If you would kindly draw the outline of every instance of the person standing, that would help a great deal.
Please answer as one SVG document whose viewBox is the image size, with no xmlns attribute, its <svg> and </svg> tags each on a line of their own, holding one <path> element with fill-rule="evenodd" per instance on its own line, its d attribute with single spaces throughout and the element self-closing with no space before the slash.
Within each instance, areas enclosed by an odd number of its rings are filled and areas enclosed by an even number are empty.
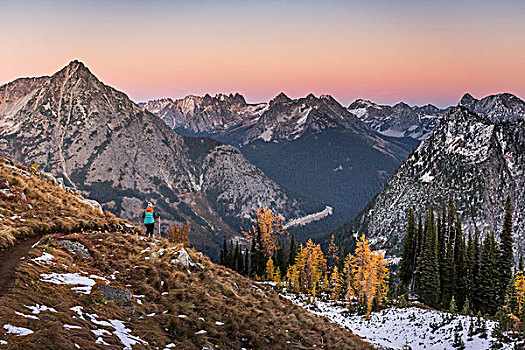
<svg viewBox="0 0 525 350">
<path fill-rule="evenodd" d="M 146 236 L 149 237 L 153 237 L 154 235 L 154 225 L 155 219 L 159 217 L 159 215 L 153 208 L 152 202 L 148 202 L 147 208 L 144 211 L 142 216 L 142 220 L 143 218 L 146 229 Z"/>
</svg>

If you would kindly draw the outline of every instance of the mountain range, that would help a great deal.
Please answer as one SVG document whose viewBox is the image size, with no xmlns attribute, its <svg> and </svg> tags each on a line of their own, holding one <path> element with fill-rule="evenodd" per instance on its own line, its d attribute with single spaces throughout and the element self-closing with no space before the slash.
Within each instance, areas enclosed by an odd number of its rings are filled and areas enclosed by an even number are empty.
<svg viewBox="0 0 525 350">
<path fill-rule="evenodd" d="M 383 105 L 379 105 L 370 101 L 358 99 L 348 107 L 349 111 L 357 116 L 375 130 L 386 136 L 399 137 L 407 137 L 421 141 L 427 137 L 436 127 L 440 120 L 449 108 L 445 109 L 441 109 L 433 105 L 429 104 L 421 107 L 417 106 L 409 106 L 408 104 L 401 102 L 393 106 Z"/>
<path fill-rule="evenodd" d="M 192 228 L 190 237 L 194 246 L 214 257 L 217 253 L 218 243 L 225 233 L 228 237 L 238 234 L 240 226 L 248 226 L 258 207 L 268 206 L 291 220 L 324 210 L 325 205 L 296 195 L 270 179 L 233 147 L 208 138 L 183 137 L 175 132 L 162 120 L 138 106 L 123 93 L 103 84 L 82 62 L 74 61 L 51 76 L 18 79 L 0 87 L 0 155 L 9 157 L 22 164 L 38 163 L 39 167 L 63 179 L 65 184 L 100 202 L 104 208 L 121 217 L 138 222 L 146 202 L 151 201 L 162 213 L 163 231 L 172 222 L 189 222 Z"/>
<path fill-rule="evenodd" d="M 493 230 L 497 233 L 501 231 L 506 196 L 510 197 L 514 210 L 515 253 L 522 255 L 525 236 L 525 199 L 524 195 L 525 169 L 525 102 L 513 95 L 505 93 L 486 97 L 478 100 L 467 93 L 461 100 L 458 106 L 451 108 L 442 118 L 437 127 L 406 160 L 382 189 L 353 220 L 336 230 L 338 239 L 350 246 L 356 233 L 367 235 L 376 248 L 384 249 L 394 254 L 399 252 L 405 228 L 409 207 L 424 213 L 430 204 L 438 207 L 452 199 L 460 215 L 465 233 L 473 233 L 476 229 L 483 235 Z"/>
<path fill-rule="evenodd" d="M 356 214 L 380 189 L 419 141 L 408 137 L 396 138 L 377 132 L 329 95 L 315 96 L 311 94 L 303 98 L 293 99 L 281 93 L 267 103 L 248 104 L 242 95 L 236 94 L 198 97 L 190 96 L 179 100 L 163 99 L 139 104 L 148 110 L 156 114 L 182 135 L 205 136 L 236 146 L 243 154 L 273 180 L 286 188 L 333 208 L 333 215 L 316 223 L 317 227 L 308 226 L 308 235 L 313 236 L 334 228 Z"/>
</svg>

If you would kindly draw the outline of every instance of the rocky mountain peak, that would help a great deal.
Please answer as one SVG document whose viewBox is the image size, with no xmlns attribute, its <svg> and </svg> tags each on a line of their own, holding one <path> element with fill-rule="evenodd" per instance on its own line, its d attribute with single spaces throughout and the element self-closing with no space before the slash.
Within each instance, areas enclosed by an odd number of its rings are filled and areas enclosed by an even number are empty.
<svg viewBox="0 0 525 350">
<path fill-rule="evenodd" d="M 282 92 L 280 93 L 270 101 L 270 105 L 272 105 L 278 103 L 286 103 L 292 101 L 284 92 Z"/>
<path fill-rule="evenodd" d="M 468 106 L 477 101 L 479 101 L 473 97 L 470 93 L 465 93 L 461 99 L 459 103 L 460 105 L 464 106 Z"/>
<path fill-rule="evenodd" d="M 496 123 L 512 121 L 525 118 L 525 102 L 513 94 L 507 93 L 498 94 L 487 96 L 479 100 L 473 98 L 468 93 L 461 99 L 460 104 L 473 112 L 489 119 L 491 122 Z"/>
</svg>

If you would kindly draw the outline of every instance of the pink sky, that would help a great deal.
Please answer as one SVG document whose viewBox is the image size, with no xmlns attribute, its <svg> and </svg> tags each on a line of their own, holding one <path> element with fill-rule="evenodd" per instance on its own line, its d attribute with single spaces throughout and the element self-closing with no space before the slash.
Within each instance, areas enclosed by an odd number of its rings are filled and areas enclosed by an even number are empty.
<svg viewBox="0 0 525 350">
<path fill-rule="evenodd" d="M 0 85 L 18 77 L 52 74 L 73 59 L 80 59 L 103 81 L 125 92 L 136 101 L 164 97 L 178 98 L 190 94 L 240 92 L 250 101 L 267 101 L 281 91 L 292 97 L 304 96 L 309 93 L 332 95 L 345 105 L 358 98 L 366 98 L 381 103 L 395 103 L 402 100 L 412 104 L 433 103 L 442 106 L 456 103 L 466 91 L 477 97 L 505 91 L 525 97 L 525 3 L 518 1 L 489 2 L 485 1 L 374 1 L 372 6 L 368 2 L 346 1 L 149 1 L 95 1 L 65 1 L 3 2 L 0 14 Z"/>
</svg>

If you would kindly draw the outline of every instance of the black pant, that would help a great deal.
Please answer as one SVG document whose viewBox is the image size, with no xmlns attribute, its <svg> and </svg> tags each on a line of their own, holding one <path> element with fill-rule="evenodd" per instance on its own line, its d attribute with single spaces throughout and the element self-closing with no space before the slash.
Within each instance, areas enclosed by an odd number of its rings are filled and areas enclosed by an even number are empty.
<svg viewBox="0 0 525 350">
<path fill-rule="evenodd" d="M 146 236 L 150 236 L 153 237 L 154 233 L 154 223 L 150 223 L 152 224 L 145 224 L 146 228 Z"/>
</svg>

